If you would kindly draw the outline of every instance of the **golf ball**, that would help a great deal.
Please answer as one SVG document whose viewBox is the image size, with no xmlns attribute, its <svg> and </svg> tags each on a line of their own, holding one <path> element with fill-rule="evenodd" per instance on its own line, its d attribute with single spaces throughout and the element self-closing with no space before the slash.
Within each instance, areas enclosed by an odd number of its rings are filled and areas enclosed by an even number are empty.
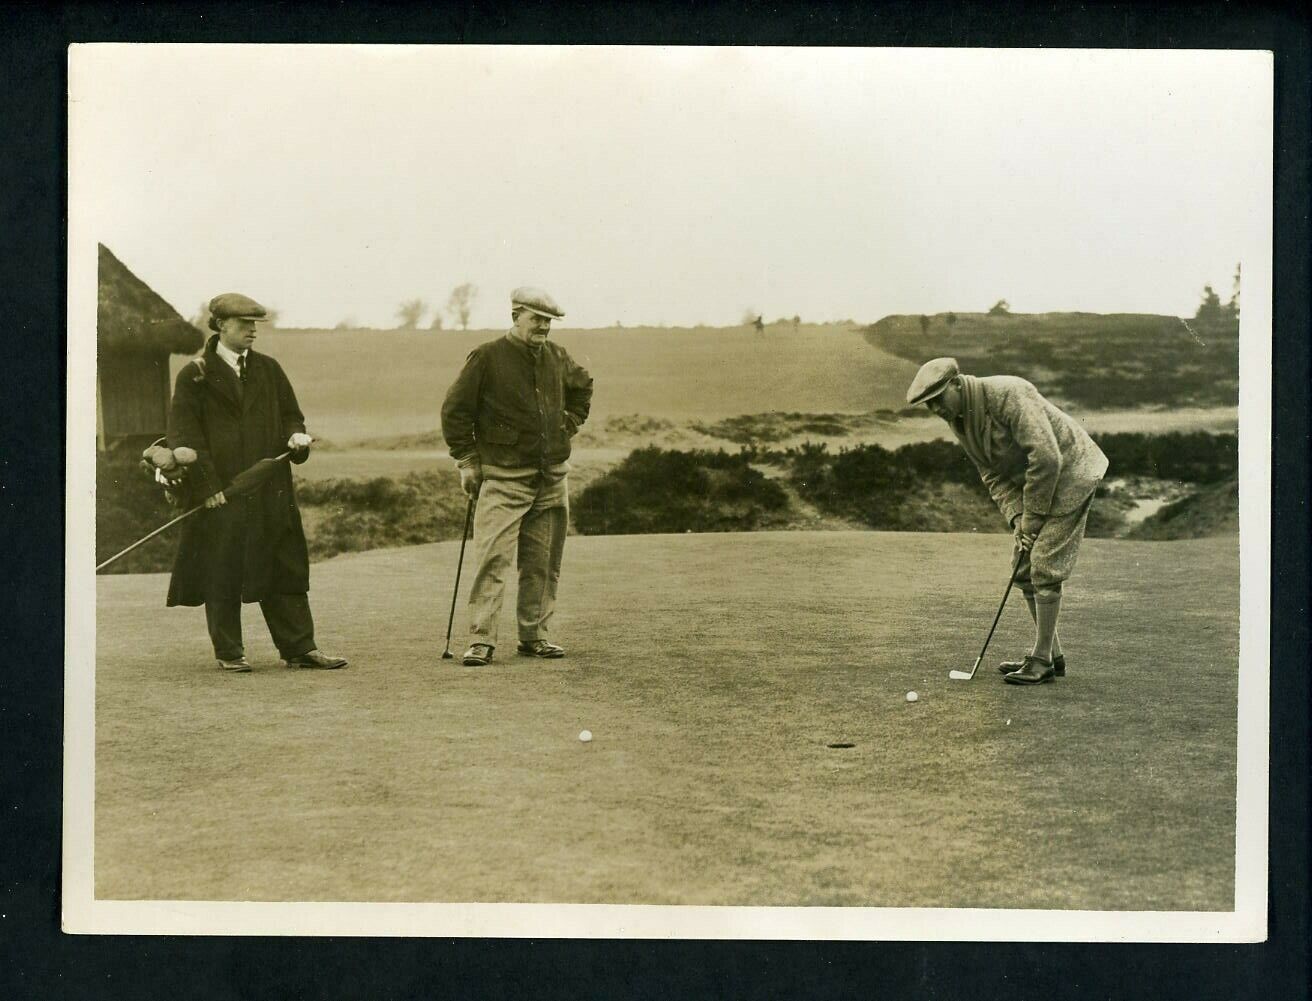
<svg viewBox="0 0 1312 1001">
<path fill-rule="evenodd" d="M 909 691 L 906 696 L 906 702 L 914 702 L 918 701 L 919 695 L 914 691 Z"/>
<path fill-rule="evenodd" d="M 578 739 L 582 742 L 586 743 L 592 741 L 593 737 L 591 731 L 586 729 L 579 732 Z"/>
</svg>

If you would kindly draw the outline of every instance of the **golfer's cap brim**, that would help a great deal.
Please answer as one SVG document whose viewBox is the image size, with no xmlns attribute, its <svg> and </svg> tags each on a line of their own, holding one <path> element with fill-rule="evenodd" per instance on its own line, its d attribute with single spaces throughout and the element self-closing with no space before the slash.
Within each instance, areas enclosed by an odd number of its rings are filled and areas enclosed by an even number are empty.
<svg viewBox="0 0 1312 1001">
<path fill-rule="evenodd" d="M 516 303 L 514 308 L 528 311 L 542 317 L 554 320 L 562 319 L 565 313 L 554 313 L 523 303 Z"/>
<path fill-rule="evenodd" d="M 946 389 L 952 380 L 948 378 L 936 386 L 923 391 L 908 402 L 910 406 L 922 405 L 926 403 L 930 400 L 942 394 Z"/>
</svg>

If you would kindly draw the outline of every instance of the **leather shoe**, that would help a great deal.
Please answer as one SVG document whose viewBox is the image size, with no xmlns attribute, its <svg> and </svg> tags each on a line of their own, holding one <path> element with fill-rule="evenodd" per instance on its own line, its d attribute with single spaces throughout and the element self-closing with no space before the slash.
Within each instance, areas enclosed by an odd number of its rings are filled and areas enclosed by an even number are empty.
<svg viewBox="0 0 1312 1001">
<path fill-rule="evenodd" d="M 219 670 L 237 673 L 251 673 L 252 667 L 243 655 L 231 660 L 219 658 L 217 660 L 217 665 Z"/>
<path fill-rule="evenodd" d="M 285 661 L 286 666 L 290 668 L 321 669 L 327 670 L 345 668 L 348 664 L 347 659 L 323 654 L 319 649 L 315 649 L 296 657 L 291 658 Z"/>
<path fill-rule="evenodd" d="M 1033 685 L 1052 681 L 1055 676 L 1055 670 L 1052 663 L 1031 655 L 1026 656 L 1020 669 L 1004 676 L 1004 682 L 1011 684 Z"/>
<path fill-rule="evenodd" d="M 469 666 L 485 666 L 492 660 L 494 649 L 492 645 L 480 643 L 473 643 L 465 652 L 462 658 L 462 664 Z"/>
<path fill-rule="evenodd" d="M 542 639 L 520 642 L 517 647 L 517 652 L 522 655 L 551 659 L 565 657 L 565 649 Z"/>
<path fill-rule="evenodd" d="M 999 673 L 1005 675 L 1022 669 L 1024 665 L 1024 660 L 1018 661 L 1004 661 L 998 665 L 998 669 Z M 1066 664 L 1064 655 L 1059 655 L 1053 659 L 1052 663 L 1054 668 L 1054 673 L 1055 677 L 1064 677 L 1066 673 Z"/>
</svg>

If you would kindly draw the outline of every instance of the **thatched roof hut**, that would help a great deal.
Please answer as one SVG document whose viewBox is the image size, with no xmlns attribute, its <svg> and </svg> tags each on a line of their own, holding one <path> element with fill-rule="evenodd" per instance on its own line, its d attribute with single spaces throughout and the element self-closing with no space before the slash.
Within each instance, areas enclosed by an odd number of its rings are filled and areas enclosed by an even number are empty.
<svg viewBox="0 0 1312 1001">
<path fill-rule="evenodd" d="M 99 245 L 99 283 L 97 322 L 98 364 L 97 368 L 98 440 L 100 448 L 164 434 L 170 397 L 169 355 L 195 353 L 204 342 L 204 335 L 124 265 L 105 245 Z"/>
<path fill-rule="evenodd" d="M 97 321 L 97 340 L 100 353 L 124 351 L 175 354 L 191 354 L 199 350 L 204 340 L 203 333 L 182 317 L 178 312 L 127 268 L 108 248 L 101 244 L 99 248 L 99 287 Z"/>
</svg>

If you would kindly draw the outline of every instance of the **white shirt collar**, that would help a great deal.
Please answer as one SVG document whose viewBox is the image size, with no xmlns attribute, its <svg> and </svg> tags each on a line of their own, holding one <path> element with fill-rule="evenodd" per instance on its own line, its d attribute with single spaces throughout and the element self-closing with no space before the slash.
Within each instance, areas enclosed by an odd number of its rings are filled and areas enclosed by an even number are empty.
<svg viewBox="0 0 1312 1001">
<path fill-rule="evenodd" d="M 247 352 L 244 351 L 240 353 L 234 351 L 229 348 L 220 340 L 216 340 L 215 345 L 217 354 L 226 362 L 230 365 L 234 371 L 240 373 L 238 359 L 245 356 Z"/>
</svg>

